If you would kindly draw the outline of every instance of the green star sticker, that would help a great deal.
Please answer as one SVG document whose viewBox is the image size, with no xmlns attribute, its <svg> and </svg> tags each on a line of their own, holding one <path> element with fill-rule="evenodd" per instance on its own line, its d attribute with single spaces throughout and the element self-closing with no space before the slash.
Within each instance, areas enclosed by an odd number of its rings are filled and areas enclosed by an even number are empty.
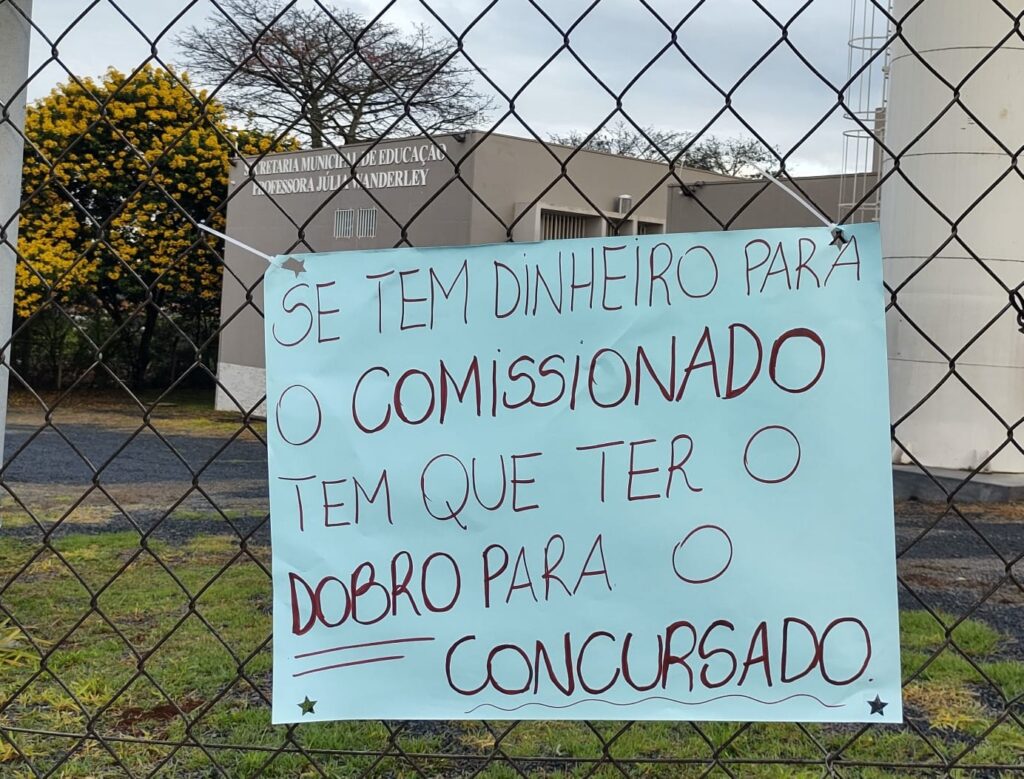
<svg viewBox="0 0 1024 779">
<path fill-rule="evenodd" d="M 305 696 L 303 701 L 297 704 L 301 708 L 303 716 L 310 713 L 315 713 L 314 708 L 317 702 L 317 701 L 308 699 L 308 696 Z"/>
</svg>

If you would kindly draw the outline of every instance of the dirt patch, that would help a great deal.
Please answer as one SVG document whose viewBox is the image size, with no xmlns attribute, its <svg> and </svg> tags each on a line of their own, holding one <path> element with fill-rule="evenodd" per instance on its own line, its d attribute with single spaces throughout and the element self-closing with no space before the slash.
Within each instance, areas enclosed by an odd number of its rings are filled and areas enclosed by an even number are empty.
<svg viewBox="0 0 1024 779">
<path fill-rule="evenodd" d="M 127 394 L 109 393 L 77 393 L 64 398 L 53 395 L 43 397 L 45 407 L 33 396 L 26 393 L 12 393 L 9 402 L 7 424 L 37 429 L 47 424 L 47 418 L 58 427 L 66 425 L 94 425 L 106 430 L 128 433 L 136 430 L 148 421 L 155 429 L 168 434 L 188 434 L 198 436 L 224 436 L 246 426 L 261 438 L 265 436 L 265 422 L 256 418 L 244 422 L 242 412 L 222 412 L 214 410 L 212 393 L 189 393 L 163 400 L 143 395 L 138 405 Z"/>
<path fill-rule="evenodd" d="M 203 705 L 203 701 L 197 698 L 187 698 L 175 704 L 166 702 L 150 708 L 130 707 L 122 710 L 115 724 L 118 731 L 130 733 L 135 735 L 152 734 L 154 725 L 165 725 L 184 714 L 186 715 Z"/>
</svg>

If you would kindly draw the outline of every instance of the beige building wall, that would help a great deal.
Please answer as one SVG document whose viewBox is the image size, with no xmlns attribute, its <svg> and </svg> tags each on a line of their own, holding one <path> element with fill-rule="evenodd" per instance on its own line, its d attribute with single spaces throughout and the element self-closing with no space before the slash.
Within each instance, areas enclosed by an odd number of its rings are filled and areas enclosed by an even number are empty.
<svg viewBox="0 0 1024 779">
<path fill-rule="evenodd" d="M 686 168 L 678 168 L 674 177 L 666 164 L 592 151 L 577 152 L 571 147 L 548 143 L 543 145 L 528 139 L 492 134 L 481 141 L 473 154 L 472 186 L 479 199 L 473 199 L 470 242 L 477 244 L 509 240 L 509 225 L 516 241 L 537 240 L 543 237 L 540 227 L 541 212 L 546 210 L 593 216 L 587 235 L 604 235 L 615 231 L 618 220 L 627 220 L 616 231 L 620 234 L 636 234 L 638 222 L 651 226 L 653 232 L 666 232 L 667 185 L 678 179 L 685 183 L 714 180 L 731 181 L 730 177 Z M 619 197 L 626 195 L 633 203 L 623 211 L 619 210 Z"/>
<path fill-rule="evenodd" d="M 436 245 L 469 241 L 468 189 L 448 184 L 454 177 L 454 167 L 437 146 L 417 138 L 380 144 L 371 150 L 367 145 L 342 147 L 349 160 L 340 158 L 332 148 L 269 155 L 261 161 L 235 160 L 231 172 L 232 197 L 227 208 L 227 234 L 265 253 L 310 252 L 393 247 L 403 242 L 402 224 L 409 224 L 404 237 L 412 245 Z M 250 411 L 260 403 L 265 388 L 261 277 L 267 265 L 263 259 L 230 244 L 225 247 L 225 271 L 223 275 L 216 409 Z M 336 238 L 335 213 L 340 209 L 352 211 L 352 238 Z M 361 210 L 374 210 L 373 236 L 357 237 L 356 220 Z M 368 189 L 353 186 L 337 191 L 351 175 L 353 162 Z M 457 159 L 457 142 L 449 136 L 436 139 Z M 430 202 L 418 217 L 416 211 Z"/>
<path fill-rule="evenodd" d="M 571 148 L 501 135 L 470 132 L 427 139 L 409 138 L 372 145 L 352 145 L 334 149 L 305 150 L 266 156 L 262 161 L 236 160 L 232 168 L 232 197 L 228 203 L 227 234 L 267 254 L 379 249 L 403 245 L 422 246 L 457 245 L 501 242 L 537 240 L 567 226 L 591 236 L 609 232 L 608 217 L 619 221 L 630 208 L 633 212 L 619 227 L 620 234 L 666 231 L 667 184 L 675 181 L 667 165 L 591 151 L 573 153 Z M 216 408 L 266 413 L 261 403 L 265 386 L 261 280 L 266 261 L 230 244 L 225 248 Z M 684 183 L 730 179 L 710 173 L 680 168 L 675 173 Z M 354 168 L 366 188 L 346 183 Z M 621 195 L 631 196 L 633 205 L 624 208 Z"/>
</svg>

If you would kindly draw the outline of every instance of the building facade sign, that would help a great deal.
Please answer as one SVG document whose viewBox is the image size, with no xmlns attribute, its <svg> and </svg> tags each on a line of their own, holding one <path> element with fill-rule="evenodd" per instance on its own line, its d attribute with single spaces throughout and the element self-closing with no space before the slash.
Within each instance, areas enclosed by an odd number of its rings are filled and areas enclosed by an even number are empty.
<svg viewBox="0 0 1024 779">
<path fill-rule="evenodd" d="M 333 192 L 356 188 L 370 190 L 426 186 L 430 163 L 446 159 L 447 149 L 445 143 L 409 143 L 398 146 L 362 147 L 356 152 L 333 151 L 315 154 L 291 155 L 279 155 L 267 158 L 256 164 L 250 191 L 252 196 L 281 196 L 306 193 Z M 373 170 L 392 166 L 402 166 L 387 170 Z"/>
</svg>

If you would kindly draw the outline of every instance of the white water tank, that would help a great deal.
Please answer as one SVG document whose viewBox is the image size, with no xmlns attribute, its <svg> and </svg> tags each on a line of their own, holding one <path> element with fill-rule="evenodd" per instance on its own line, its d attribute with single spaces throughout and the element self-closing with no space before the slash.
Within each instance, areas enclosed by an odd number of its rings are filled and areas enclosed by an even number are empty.
<svg viewBox="0 0 1024 779">
<path fill-rule="evenodd" d="M 1007 430 L 1024 417 L 1024 336 L 1018 331 L 1006 290 L 1024 282 L 1024 180 L 1010 168 L 1013 161 L 999 143 L 1014 151 L 1024 146 L 1024 41 L 1012 33 L 1014 20 L 995 3 L 968 0 L 895 0 L 893 14 L 902 21 L 903 39 L 892 44 L 886 142 L 900 156 L 899 167 L 919 192 L 896 172 L 883 187 L 881 209 L 884 271 L 887 284 L 897 291 L 896 306 L 887 316 L 892 417 L 897 441 L 925 466 L 1024 473 L 1024 457 L 1007 437 Z M 1001 0 L 1009 13 L 1020 15 L 1024 0 Z M 953 103 L 954 91 L 929 70 L 929 66 L 958 89 L 964 107 Z M 913 462 L 910 456 L 894 443 L 894 462 Z M 995 47 L 996 51 L 968 79 L 964 79 Z M 893 168 L 892 158 L 883 162 L 884 173 Z M 1024 424 L 1015 433 L 1024 444 Z M 927 66 L 908 49 L 908 45 L 927 61 Z M 952 228 L 942 214 L 959 223 Z"/>
</svg>

